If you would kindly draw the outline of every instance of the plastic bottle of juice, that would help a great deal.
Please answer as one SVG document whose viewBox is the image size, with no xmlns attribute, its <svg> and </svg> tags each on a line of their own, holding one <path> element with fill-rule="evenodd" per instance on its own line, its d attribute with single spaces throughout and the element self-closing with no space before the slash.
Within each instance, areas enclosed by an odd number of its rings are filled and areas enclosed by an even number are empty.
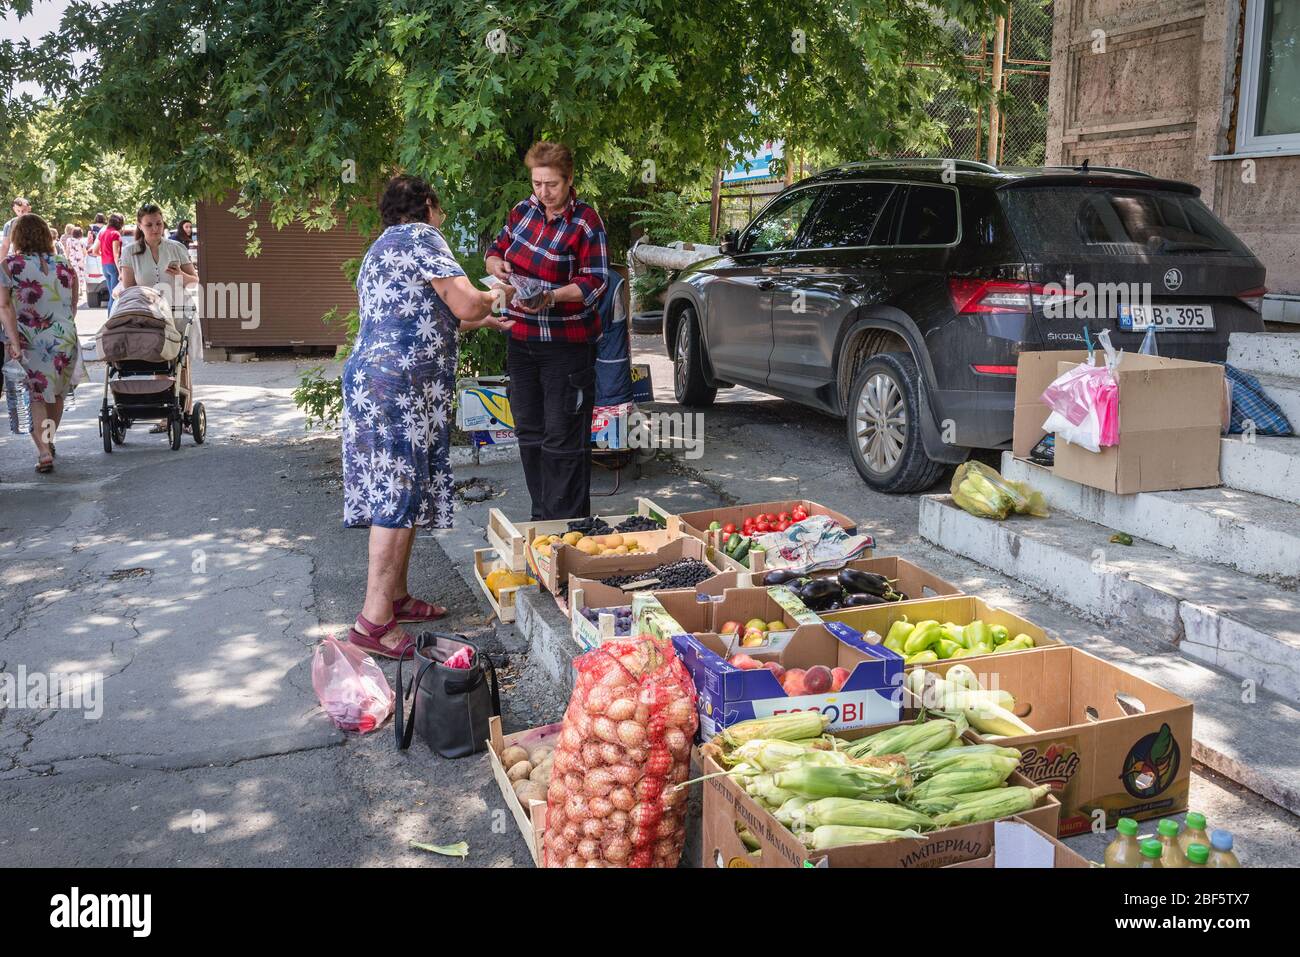
<svg viewBox="0 0 1300 957">
<path fill-rule="evenodd" d="M 1163 850 L 1161 861 L 1164 868 L 1174 868 L 1185 867 L 1187 862 L 1181 846 L 1178 840 L 1179 825 L 1174 819 L 1161 819 L 1158 824 L 1157 831 Z"/>
<path fill-rule="evenodd" d="M 1104 867 L 1109 868 L 1137 868 L 1141 860 L 1140 844 L 1137 838 L 1138 826 L 1135 820 L 1128 818 L 1120 818 L 1116 826 L 1117 836 L 1107 847 L 1104 853 Z"/>
<path fill-rule="evenodd" d="M 1185 821 L 1185 829 L 1179 838 L 1179 842 L 1185 855 L 1192 844 L 1201 844 L 1210 848 L 1210 839 L 1206 829 L 1206 820 L 1203 814 L 1196 812 L 1188 812 Z"/>
<path fill-rule="evenodd" d="M 1229 868 L 1240 868 L 1241 864 L 1233 850 L 1233 839 L 1231 834 L 1224 830 L 1217 829 L 1211 832 L 1211 849 L 1207 862 L 1206 867 Z"/>
<path fill-rule="evenodd" d="M 1141 859 L 1137 866 L 1140 869 L 1153 869 L 1162 867 L 1161 859 L 1163 851 L 1163 844 L 1158 839 L 1148 839 L 1141 843 L 1140 851 Z"/>
<path fill-rule="evenodd" d="M 1200 868 L 1205 867 L 1210 853 L 1210 848 L 1206 845 L 1198 843 L 1191 843 L 1186 850 L 1186 854 L 1188 861 L 1187 867 Z"/>
</svg>

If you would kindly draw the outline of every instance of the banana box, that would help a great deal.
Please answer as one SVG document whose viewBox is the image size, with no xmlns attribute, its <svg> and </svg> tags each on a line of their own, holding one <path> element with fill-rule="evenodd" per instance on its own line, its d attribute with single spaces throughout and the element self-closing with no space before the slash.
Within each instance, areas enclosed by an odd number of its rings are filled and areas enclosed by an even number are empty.
<svg viewBox="0 0 1300 957">
<path fill-rule="evenodd" d="M 1193 740 L 1193 703 L 1094 656 L 1071 646 L 1053 646 L 1015 653 L 926 664 L 923 670 L 942 676 L 956 664 L 967 663 L 985 689 L 1007 691 L 1015 698 L 1014 712 L 1033 732 L 1004 737 L 996 742 L 1023 751 L 1020 772 L 1037 784 L 1049 784 L 1061 802 L 1060 837 L 1083 833 L 1104 816 L 1107 829 L 1114 827 L 1121 816 L 1140 820 L 1171 816 L 1188 808 Z M 904 706 L 917 703 L 908 691 Z"/>
<path fill-rule="evenodd" d="M 475 378 L 465 378 L 457 381 L 457 403 L 456 426 L 463 431 L 498 433 L 508 431 L 513 434 L 515 425 L 508 398 L 508 376 L 486 376 Z"/>
</svg>

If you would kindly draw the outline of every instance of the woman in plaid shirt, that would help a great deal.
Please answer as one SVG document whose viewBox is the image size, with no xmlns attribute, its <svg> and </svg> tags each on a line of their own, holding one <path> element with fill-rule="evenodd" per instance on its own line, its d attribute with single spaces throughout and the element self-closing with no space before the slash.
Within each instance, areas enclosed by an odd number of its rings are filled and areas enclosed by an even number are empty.
<svg viewBox="0 0 1300 957">
<path fill-rule="evenodd" d="M 560 143 L 536 142 L 524 157 L 531 174 L 533 194 L 513 208 L 504 227 L 485 255 L 487 271 L 501 281 L 528 287 L 521 279 L 541 280 L 546 289 L 531 300 L 514 299 L 506 310 L 516 322 L 510 334 L 507 359 L 511 406 L 524 474 L 532 499 L 532 520 L 568 519 L 590 515 L 590 432 L 595 393 L 596 343 L 602 331 L 598 307 L 608 272 L 606 230 L 595 209 L 580 201 L 573 189 L 573 161 L 571 151 Z"/>
</svg>

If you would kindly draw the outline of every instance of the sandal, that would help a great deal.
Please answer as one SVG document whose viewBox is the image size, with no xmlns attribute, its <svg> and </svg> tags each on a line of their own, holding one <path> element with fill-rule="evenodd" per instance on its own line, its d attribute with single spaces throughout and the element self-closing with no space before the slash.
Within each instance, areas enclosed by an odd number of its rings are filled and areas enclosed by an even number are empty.
<svg viewBox="0 0 1300 957">
<path fill-rule="evenodd" d="M 434 605 L 408 595 L 403 598 L 393 602 L 393 610 L 395 621 L 405 623 L 432 621 L 443 617 L 447 614 L 447 610 L 444 606 Z"/>
<path fill-rule="evenodd" d="M 38 459 L 38 463 L 35 468 L 36 473 L 47 474 L 53 471 L 54 467 L 54 463 L 52 455 L 45 458 Z"/>
<path fill-rule="evenodd" d="M 399 628 L 399 623 L 395 618 L 384 625 L 375 625 L 358 614 L 355 625 L 349 630 L 348 637 L 349 642 L 375 655 L 392 659 L 399 659 L 408 655 L 414 647 L 414 639 Z M 382 639 L 394 631 L 402 638 L 395 646 L 384 645 Z"/>
</svg>

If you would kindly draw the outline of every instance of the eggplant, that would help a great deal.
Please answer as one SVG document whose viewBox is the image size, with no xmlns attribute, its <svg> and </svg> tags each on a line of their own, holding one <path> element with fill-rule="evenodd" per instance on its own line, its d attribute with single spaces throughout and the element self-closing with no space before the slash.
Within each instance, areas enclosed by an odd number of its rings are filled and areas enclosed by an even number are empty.
<svg viewBox="0 0 1300 957">
<path fill-rule="evenodd" d="M 773 586 L 784 585 L 801 577 L 800 573 L 795 571 L 786 569 L 787 570 L 775 570 L 767 572 L 763 579 L 764 586 Z"/>
<path fill-rule="evenodd" d="M 887 599 L 877 595 L 867 593 L 849 594 L 843 603 L 847 607 L 856 607 L 888 603 Z"/>
<path fill-rule="evenodd" d="M 806 584 L 800 587 L 797 592 L 799 598 L 806 604 L 812 603 L 821 604 L 839 597 L 844 589 L 835 581 L 830 579 L 813 579 Z"/>
<path fill-rule="evenodd" d="M 870 594 L 883 596 L 890 586 L 890 581 L 882 575 L 865 572 L 849 568 L 844 568 L 838 573 L 837 580 L 846 592 L 857 594 Z"/>
</svg>

